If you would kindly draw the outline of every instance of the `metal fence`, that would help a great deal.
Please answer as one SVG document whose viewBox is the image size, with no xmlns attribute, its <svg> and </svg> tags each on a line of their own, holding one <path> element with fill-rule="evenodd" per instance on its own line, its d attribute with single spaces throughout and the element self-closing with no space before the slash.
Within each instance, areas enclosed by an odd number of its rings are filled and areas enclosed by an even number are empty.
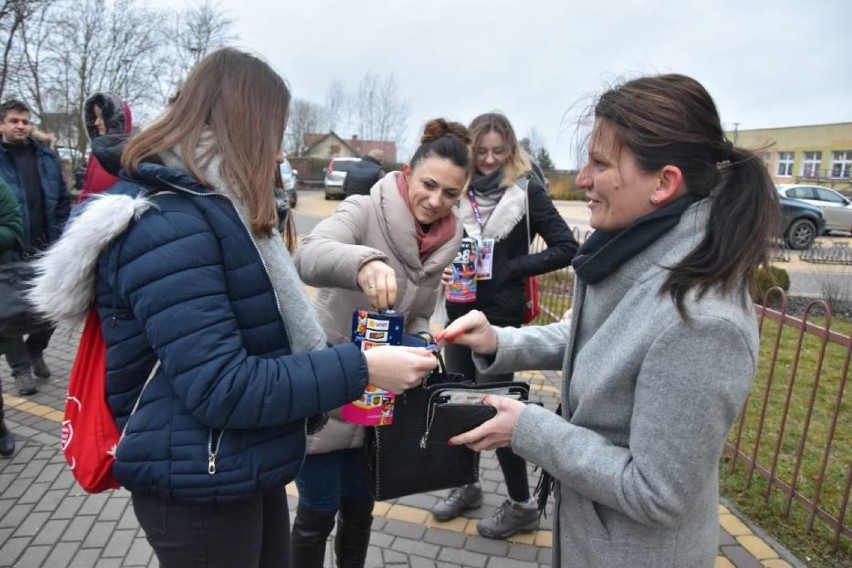
<svg viewBox="0 0 852 568">
<path fill-rule="evenodd" d="M 572 267 L 568 266 L 559 270 L 538 276 L 539 286 L 539 297 L 541 312 L 539 316 L 532 324 L 543 325 L 560 320 L 570 307 L 572 302 L 574 275 Z M 572 231 L 575 239 L 581 244 L 587 239 L 592 231 L 581 231 L 575 227 Z M 531 247 L 531 253 L 539 252 L 545 249 L 546 245 L 540 237 L 536 237 Z"/>
<path fill-rule="evenodd" d="M 752 489 L 757 475 L 764 480 L 763 498 L 768 507 L 774 491 L 780 493 L 782 501 L 780 515 L 789 520 L 794 503 L 807 515 L 806 530 L 812 532 L 817 519 L 832 532 L 832 551 L 837 552 L 842 539 L 851 539 L 852 531 L 846 521 L 852 478 L 852 449 L 848 446 L 852 430 L 848 402 L 844 399 L 852 350 L 852 337 L 831 330 L 832 318 L 829 305 L 821 300 L 813 300 L 805 308 L 801 319 L 787 314 L 787 299 L 780 287 L 769 290 L 763 304 L 772 299 L 779 309 L 756 306 L 760 320 L 762 369 L 757 375 L 748 400 L 726 445 L 726 453 L 731 458 L 730 474 L 735 474 L 738 467 L 745 466 L 745 489 Z M 816 317 L 823 325 L 813 323 Z"/>
</svg>

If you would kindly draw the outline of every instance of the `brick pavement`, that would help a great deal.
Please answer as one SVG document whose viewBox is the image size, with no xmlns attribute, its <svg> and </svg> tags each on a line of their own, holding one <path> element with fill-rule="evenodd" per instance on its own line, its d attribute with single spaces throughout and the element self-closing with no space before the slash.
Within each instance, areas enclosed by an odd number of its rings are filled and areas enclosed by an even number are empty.
<svg viewBox="0 0 852 568">
<path fill-rule="evenodd" d="M 79 488 L 66 468 L 58 441 L 67 378 L 76 348 L 76 335 L 68 329 L 59 328 L 45 357 L 55 377 L 33 397 L 17 398 L 7 365 L 0 363 L 8 426 L 16 436 L 18 447 L 12 459 L 0 459 L 0 566 L 63 568 L 158 566 L 133 513 L 128 492 L 122 489 L 89 496 Z M 534 568 L 550 565 L 552 503 L 539 531 L 514 536 L 506 541 L 489 540 L 477 535 L 475 521 L 492 513 L 504 500 L 505 488 L 493 451 L 483 454 L 481 475 L 485 499 L 484 506 L 448 523 L 439 523 L 427 512 L 446 492 L 417 495 L 377 504 L 367 567 L 426 568 Z M 802 565 L 777 544 L 759 535 L 728 508 L 720 504 L 720 538 L 717 568 L 779 568 Z M 559 373 L 522 373 L 533 386 L 533 397 L 554 409 L 559 397 Z M 292 484 L 287 489 L 292 513 L 296 503 L 296 492 Z M 530 470 L 530 480 L 535 483 L 538 474 Z M 333 566 L 329 550 L 325 566 Z"/>
</svg>

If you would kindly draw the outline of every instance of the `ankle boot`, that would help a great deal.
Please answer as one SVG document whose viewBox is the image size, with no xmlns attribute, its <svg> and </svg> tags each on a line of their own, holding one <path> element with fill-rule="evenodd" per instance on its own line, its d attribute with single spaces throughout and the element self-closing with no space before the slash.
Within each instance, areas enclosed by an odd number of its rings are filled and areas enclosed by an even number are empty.
<svg viewBox="0 0 852 568">
<path fill-rule="evenodd" d="M 338 568 L 364 568 L 370 539 L 371 527 L 373 518 L 372 513 L 374 502 L 368 501 L 344 500 L 341 504 L 338 520 L 337 533 L 335 537 L 335 551 Z"/>
<path fill-rule="evenodd" d="M 14 453 L 15 447 L 15 439 L 11 431 L 9 431 L 4 422 L 0 419 L 0 456 L 9 457 Z"/>
<path fill-rule="evenodd" d="M 296 514 L 291 533 L 291 543 L 292 565 L 299 568 L 323 568 L 327 539 L 334 526 L 335 518 L 334 513 L 318 511 L 299 504 L 297 508 Z"/>
</svg>

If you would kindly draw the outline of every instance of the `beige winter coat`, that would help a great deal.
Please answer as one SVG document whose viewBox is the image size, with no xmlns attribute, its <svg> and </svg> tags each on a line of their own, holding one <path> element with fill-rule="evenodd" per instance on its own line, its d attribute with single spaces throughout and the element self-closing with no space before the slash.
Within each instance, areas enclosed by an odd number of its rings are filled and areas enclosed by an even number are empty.
<svg viewBox="0 0 852 568">
<path fill-rule="evenodd" d="M 396 177 L 400 172 L 391 172 L 374 185 L 369 196 L 354 195 L 344 200 L 333 215 L 320 222 L 298 247 L 295 262 L 301 278 L 307 284 L 318 288 L 314 303 L 330 344 L 337 344 L 350 341 L 353 309 L 370 307 L 369 299 L 357 285 L 357 273 L 365 263 L 377 259 L 385 261 L 396 273 L 398 292 L 394 309 L 405 316 L 407 334 L 429 331 L 429 320 L 435 306 L 443 269 L 451 263 L 459 247 L 463 231 L 459 221 L 454 236 L 421 262 L 418 250 L 415 220 L 397 189 Z M 333 411 L 328 425 L 320 433 L 308 439 L 308 454 L 315 454 L 361 446 L 363 442 L 363 428 L 339 420 L 339 411 Z"/>
</svg>

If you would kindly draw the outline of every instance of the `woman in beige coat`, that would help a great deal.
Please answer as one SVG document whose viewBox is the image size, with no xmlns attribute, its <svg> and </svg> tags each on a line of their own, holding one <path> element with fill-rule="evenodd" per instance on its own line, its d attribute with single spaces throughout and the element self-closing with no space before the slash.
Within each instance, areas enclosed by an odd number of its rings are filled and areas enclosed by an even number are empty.
<svg viewBox="0 0 852 568">
<path fill-rule="evenodd" d="M 320 288 L 314 301 L 329 342 L 335 344 L 351 341 L 352 310 L 369 306 L 379 309 L 393 308 L 405 317 L 405 331 L 410 334 L 428 332 L 443 269 L 452 262 L 462 238 L 462 227 L 453 210 L 468 182 L 470 158 L 468 130 L 462 125 L 435 118 L 427 124 L 419 147 L 402 172 L 390 172 L 373 186 L 369 196 L 355 195 L 346 199 L 332 216 L 319 223 L 298 249 L 295 261 L 300 275 L 306 284 Z M 302 568 L 322 567 L 326 540 L 339 514 L 335 545 L 338 567 L 364 567 L 370 534 L 373 501 L 366 487 L 363 469 L 363 427 L 342 422 L 336 410 L 323 430 L 309 438 L 308 455 L 297 479 L 300 499 L 292 532 L 293 565 Z"/>
</svg>

